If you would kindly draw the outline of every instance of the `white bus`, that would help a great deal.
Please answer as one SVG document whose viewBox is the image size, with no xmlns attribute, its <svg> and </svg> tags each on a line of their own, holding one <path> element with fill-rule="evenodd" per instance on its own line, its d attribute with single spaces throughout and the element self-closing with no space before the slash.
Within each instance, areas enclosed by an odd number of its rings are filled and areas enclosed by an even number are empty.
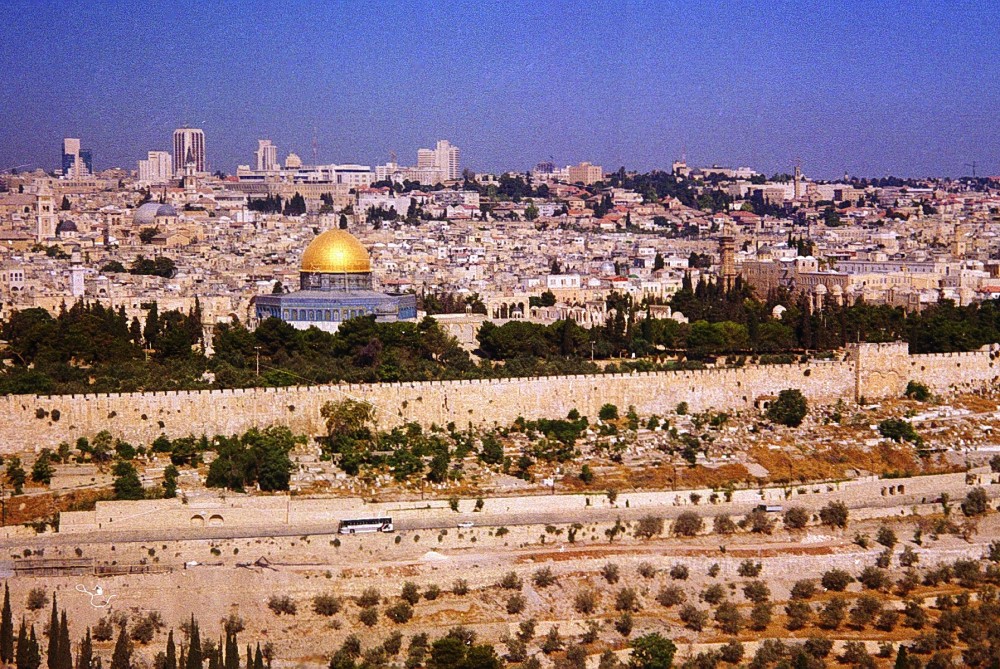
<svg viewBox="0 0 1000 669">
<path fill-rule="evenodd" d="M 340 521 L 338 533 L 345 534 L 351 534 L 367 532 L 393 532 L 393 525 L 391 517 L 378 517 L 376 518 L 366 518 L 346 520 Z"/>
</svg>

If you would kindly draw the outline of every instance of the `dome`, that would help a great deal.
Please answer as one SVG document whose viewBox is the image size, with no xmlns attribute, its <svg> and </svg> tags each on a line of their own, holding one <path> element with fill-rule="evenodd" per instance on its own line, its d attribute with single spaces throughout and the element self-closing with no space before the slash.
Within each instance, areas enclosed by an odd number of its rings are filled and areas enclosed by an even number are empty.
<svg viewBox="0 0 1000 669">
<path fill-rule="evenodd" d="M 155 224 L 155 218 L 159 216 L 177 217 L 177 213 L 173 206 L 156 202 L 147 202 L 134 211 L 133 221 L 135 225 L 148 226 Z"/>
<path fill-rule="evenodd" d="M 57 235 L 63 233 L 74 233 L 78 232 L 78 228 L 75 222 L 71 220 L 61 220 L 56 227 L 56 231 Z"/>
<path fill-rule="evenodd" d="M 334 229 L 322 233 L 311 242 L 303 254 L 301 264 L 301 270 L 305 272 L 324 273 L 371 273 L 371 268 L 368 253 L 359 241 L 352 235 L 344 230 Z"/>
</svg>

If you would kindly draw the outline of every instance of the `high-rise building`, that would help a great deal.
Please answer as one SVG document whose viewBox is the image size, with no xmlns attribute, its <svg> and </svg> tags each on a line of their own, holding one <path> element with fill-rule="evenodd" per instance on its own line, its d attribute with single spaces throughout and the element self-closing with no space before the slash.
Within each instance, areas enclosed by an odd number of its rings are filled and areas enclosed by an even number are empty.
<svg viewBox="0 0 1000 669">
<path fill-rule="evenodd" d="M 202 173 L 206 171 L 205 148 L 205 136 L 203 130 L 185 127 L 175 130 L 173 134 L 173 173 L 176 179 L 183 176 L 185 165 L 190 154 L 194 162 L 196 171 Z"/>
<path fill-rule="evenodd" d="M 438 140 L 435 151 L 436 161 L 437 167 L 445 172 L 447 179 L 458 179 L 460 175 L 459 159 L 460 153 L 458 147 L 452 145 L 446 140 Z"/>
<path fill-rule="evenodd" d="M 138 161 L 138 177 L 139 181 L 149 184 L 166 184 L 173 176 L 171 153 L 164 151 L 149 151 L 147 159 Z"/>
<path fill-rule="evenodd" d="M 278 168 L 277 152 L 277 148 L 269 139 L 260 139 L 258 142 L 258 150 L 255 152 L 256 166 L 257 171 L 272 171 Z"/>
<path fill-rule="evenodd" d="M 417 156 L 417 168 L 422 169 L 434 168 L 437 167 L 437 158 L 435 150 L 431 149 L 425 149 L 418 149 Z"/>
<path fill-rule="evenodd" d="M 82 149 L 80 139 L 76 138 L 64 138 L 62 145 L 62 173 L 64 177 L 71 178 L 80 178 L 88 175 L 93 174 L 92 155 L 90 149 Z"/>
</svg>

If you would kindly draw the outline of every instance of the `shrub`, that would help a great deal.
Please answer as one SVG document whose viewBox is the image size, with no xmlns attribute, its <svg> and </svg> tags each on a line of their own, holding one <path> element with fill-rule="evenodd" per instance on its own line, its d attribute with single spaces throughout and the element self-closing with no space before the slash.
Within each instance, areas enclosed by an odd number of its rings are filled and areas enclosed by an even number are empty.
<svg viewBox="0 0 1000 669">
<path fill-rule="evenodd" d="M 525 642 L 529 642 L 534 637 L 537 625 L 537 621 L 533 618 L 521 621 L 519 624 L 519 630 L 517 634 L 517 638 Z"/>
<path fill-rule="evenodd" d="M 603 566 L 600 572 L 601 574 L 609 584 L 614 584 L 618 582 L 620 574 L 618 564 L 608 562 Z"/>
<path fill-rule="evenodd" d="M 669 573 L 670 577 L 674 580 L 686 580 L 689 575 L 689 570 L 687 566 L 682 564 L 675 564 L 670 568 Z"/>
<path fill-rule="evenodd" d="M 890 549 L 894 548 L 898 540 L 894 531 L 890 528 L 882 524 L 879 528 L 876 534 L 876 542 Z"/>
<path fill-rule="evenodd" d="M 709 568 L 707 572 L 708 576 L 714 578 L 720 573 L 721 569 L 720 565 L 717 563 L 713 563 Z"/>
<path fill-rule="evenodd" d="M 818 623 L 821 628 L 829 630 L 833 630 L 838 629 L 843 622 L 846 616 L 847 606 L 845 600 L 839 596 L 834 596 L 820 610 L 818 617 Z"/>
<path fill-rule="evenodd" d="M 619 417 L 619 412 L 617 406 L 606 402 L 599 410 L 598 416 L 600 420 L 605 421 L 617 420 Z"/>
<path fill-rule="evenodd" d="M 809 520 L 809 514 L 804 508 L 796 506 L 788 509 L 783 516 L 783 522 L 786 528 L 796 530 L 804 528 L 807 524 Z"/>
<path fill-rule="evenodd" d="M 881 611 L 875 623 L 876 629 L 886 632 L 892 632 L 895 628 L 898 622 L 899 616 L 899 612 L 893 609 L 886 609 Z"/>
<path fill-rule="evenodd" d="M 501 588 L 511 590 L 520 590 L 524 584 L 522 580 L 515 571 L 510 571 L 503 575 L 498 584 Z"/>
<path fill-rule="evenodd" d="M 811 580 L 807 579 L 803 579 L 796 582 L 791 589 L 791 599 L 807 600 L 812 598 L 816 591 L 815 583 Z"/>
<path fill-rule="evenodd" d="M 914 429 L 911 423 L 902 419 L 889 418 L 882 421 L 878 424 L 878 431 L 882 437 L 898 442 L 907 441 L 919 445 L 922 443 L 922 439 Z"/>
<path fill-rule="evenodd" d="M 668 586 L 660 590 L 656 596 L 656 600 L 660 605 L 668 608 L 685 603 L 687 597 L 683 590 L 677 586 Z"/>
<path fill-rule="evenodd" d="M 374 587 L 369 587 L 363 591 L 363 592 L 357 599 L 357 606 L 364 608 L 375 606 L 381 601 L 381 595 L 379 590 Z"/>
<path fill-rule="evenodd" d="M 708 621 L 709 616 L 707 612 L 699 609 L 691 604 L 686 604 L 681 609 L 678 615 L 680 619 L 685 625 L 689 629 L 693 631 L 699 632 L 703 630 L 705 625 Z"/>
<path fill-rule="evenodd" d="M 726 591 L 723 585 L 718 583 L 710 585 L 701 593 L 701 598 L 708 603 L 714 605 L 718 604 L 724 600 L 726 595 Z"/>
<path fill-rule="evenodd" d="M 729 535 L 735 533 L 737 529 L 735 522 L 730 517 L 728 514 L 722 514 L 715 517 L 713 521 L 713 532 L 722 535 Z"/>
<path fill-rule="evenodd" d="M 362 609 L 359 614 L 359 621 L 368 627 L 372 627 L 376 625 L 378 620 L 378 609 L 374 606 L 369 606 Z M 400 602 L 401 605 L 408 606 L 405 602 Z"/>
<path fill-rule="evenodd" d="M 918 630 L 922 629 L 928 622 L 928 616 L 921 606 L 920 603 L 914 600 L 909 600 L 905 602 L 903 611 L 904 621 L 904 625 L 913 629 Z"/>
<path fill-rule="evenodd" d="M 362 648 L 362 644 L 360 639 L 357 635 L 352 633 L 347 636 L 343 642 L 340 649 L 345 655 L 352 658 L 358 658 L 361 654 Z"/>
<path fill-rule="evenodd" d="M 468 582 L 464 579 L 458 579 L 453 582 L 452 591 L 454 595 L 461 596 L 467 595 L 469 591 L 469 587 Z"/>
<path fill-rule="evenodd" d="M 649 579 L 653 578 L 655 575 L 657 570 L 651 563 L 647 562 L 641 562 L 637 567 L 637 573 L 644 578 Z"/>
<path fill-rule="evenodd" d="M 700 516 L 693 511 L 683 511 L 673 523 L 672 531 L 676 536 L 693 537 L 700 533 L 704 527 L 704 522 Z"/>
<path fill-rule="evenodd" d="M 626 610 L 615 620 L 614 625 L 615 629 L 624 637 L 628 637 L 631 633 L 634 626 L 634 622 L 632 614 Z"/>
<path fill-rule="evenodd" d="M 526 606 L 526 599 L 519 593 L 515 593 L 508 598 L 506 605 L 506 610 L 508 614 L 514 615 L 523 612 Z"/>
<path fill-rule="evenodd" d="M 989 498 L 984 488 L 980 487 L 976 487 L 969 492 L 964 500 L 961 504 L 961 508 L 964 515 L 971 517 L 985 514 L 989 509 Z"/>
<path fill-rule="evenodd" d="M 803 628 L 808 624 L 813 612 L 811 606 L 803 600 L 790 600 L 785 607 L 785 612 L 787 616 L 786 628 L 791 631 L 795 631 Z"/>
<path fill-rule="evenodd" d="M 741 522 L 741 526 L 753 533 L 766 534 L 771 534 L 774 528 L 774 520 L 764 511 L 760 509 L 754 509 L 747 514 Z"/>
<path fill-rule="evenodd" d="M 423 596 L 426 600 L 431 601 L 436 600 L 440 596 L 441 592 L 441 588 L 436 584 L 430 584 L 426 589 Z"/>
<path fill-rule="evenodd" d="M 27 597 L 26 605 L 29 610 L 39 610 L 48 605 L 48 597 L 45 589 L 38 587 L 31 589 L 28 594 Z"/>
<path fill-rule="evenodd" d="M 849 511 L 847 507 L 843 502 L 836 501 L 829 503 L 821 509 L 819 513 L 821 522 L 823 525 L 840 528 L 846 528 L 848 523 Z"/>
<path fill-rule="evenodd" d="M 532 580 L 535 586 L 538 587 L 545 588 L 555 584 L 557 580 L 550 567 L 544 567 L 537 570 L 533 573 Z"/>
<path fill-rule="evenodd" d="M 574 598 L 574 607 L 577 612 L 589 615 L 595 611 L 599 600 L 599 596 L 596 591 L 590 589 L 586 589 L 577 592 Z"/>
<path fill-rule="evenodd" d="M 137 620 L 132 627 L 129 635 L 132 640 L 144 645 L 151 642 L 157 630 L 155 623 L 148 617 L 144 617 Z"/>
<path fill-rule="evenodd" d="M 744 656 L 745 651 L 743 644 L 735 640 L 731 641 L 719 648 L 720 658 L 725 662 L 735 665 L 740 663 Z"/>
<path fill-rule="evenodd" d="M 297 605 L 288 595 L 272 595 L 268 601 L 268 606 L 275 614 L 280 615 L 285 614 L 294 616 L 297 612 Z"/>
<path fill-rule="evenodd" d="M 319 615 L 330 617 L 337 614 L 342 609 L 342 604 L 339 598 L 331 594 L 316 595 L 313 599 L 313 611 Z"/>
<path fill-rule="evenodd" d="M 808 404 L 802 392 L 797 389 L 787 389 L 780 391 L 778 396 L 770 405 L 767 410 L 767 418 L 773 422 L 790 427 L 799 427 L 808 412 Z"/>
<path fill-rule="evenodd" d="M 773 605 L 769 602 L 765 601 L 755 602 L 751 610 L 750 617 L 750 629 L 757 631 L 761 631 L 767 628 L 771 624 Z"/>
<path fill-rule="evenodd" d="M 858 579 L 864 588 L 872 590 L 887 590 L 891 584 L 891 580 L 888 575 L 884 570 L 869 566 L 864 569 L 859 576 Z"/>
<path fill-rule="evenodd" d="M 869 594 L 866 594 L 859 597 L 855 602 L 849 613 L 850 625 L 856 629 L 860 630 L 873 622 L 882 610 L 882 605 L 879 599 Z"/>
<path fill-rule="evenodd" d="M 919 556 L 911 546 L 905 545 L 898 558 L 900 566 L 907 567 L 911 567 L 919 562 Z"/>
<path fill-rule="evenodd" d="M 564 644 L 559 631 L 559 627 L 554 625 L 550 628 L 541 645 L 541 649 L 545 654 L 549 654 L 563 650 Z"/>
<path fill-rule="evenodd" d="M 738 569 L 739 576 L 749 578 L 755 578 L 760 575 L 762 568 L 762 564 L 759 562 L 755 562 L 751 559 L 747 559 L 742 561 Z"/>
<path fill-rule="evenodd" d="M 818 659 L 822 659 L 828 656 L 833 647 L 833 641 L 829 639 L 820 637 L 809 637 L 803 645 L 804 650 L 811 656 Z"/>
<path fill-rule="evenodd" d="M 848 585 L 856 581 L 849 573 L 842 569 L 834 568 L 824 573 L 821 578 L 821 584 L 823 588 L 829 591 L 840 592 L 844 591 Z"/>
<path fill-rule="evenodd" d="M 921 402 L 925 402 L 929 400 L 931 395 L 928 386 L 920 382 L 910 380 L 907 384 L 904 395 L 908 398 Z"/>
<path fill-rule="evenodd" d="M 638 522 L 635 532 L 635 536 L 639 538 L 649 539 L 662 534 L 664 527 L 664 522 L 662 518 L 650 515 L 648 515 L 641 518 Z"/>
<path fill-rule="evenodd" d="M 720 603 L 715 613 L 714 618 L 720 629 L 725 633 L 731 635 L 737 635 L 742 629 L 745 623 L 742 615 L 736 605 L 728 601 Z"/>
<path fill-rule="evenodd" d="M 618 591 L 615 600 L 615 609 L 619 611 L 639 611 L 641 607 L 639 598 L 635 590 L 631 588 L 623 588 Z"/>
<path fill-rule="evenodd" d="M 399 631 L 395 631 L 387 637 L 381 646 L 387 656 L 397 656 L 401 650 L 403 636 Z"/>
<path fill-rule="evenodd" d="M 420 601 L 420 593 L 419 589 L 415 583 L 408 581 L 402 586 L 401 594 L 401 598 L 410 605 L 414 605 Z"/>
<path fill-rule="evenodd" d="M 109 641 L 114 638 L 115 630 L 115 625 L 109 617 L 105 616 L 100 619 L 95 625 L 93 629 L 93 638 L 98 641 Z"/>
<path fill-rule="evenodd" d="M 757 603 L 769 600 L 771 595 L 770 589 L 763 581 L 755 580 L 745 584 L 743 588 L 743 593 L 747 600 Z"/>
</svg>

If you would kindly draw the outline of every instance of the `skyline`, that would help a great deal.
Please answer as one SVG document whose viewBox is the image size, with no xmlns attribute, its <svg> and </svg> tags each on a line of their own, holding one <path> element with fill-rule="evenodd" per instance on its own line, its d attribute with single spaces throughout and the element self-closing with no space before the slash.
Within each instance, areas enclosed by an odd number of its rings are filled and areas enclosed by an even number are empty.
<svg viewBox="0 0 1000 669">
<path fill-rule="evenodd" d="M 893 15 L 871 3 L 802 4 L 753 2 L 737 5 L 626 2 L 619 6 L 519 3 L 487 8 L 419 2 L 397 6 L 303 3 L 283 15 L 257 5 L 229 3 L 222 10 L 178 2 L 142 7 L 114 3 L 101 12 L 87 4 L 22 4 L 0 31 L 6 48 L 0 82 L 8 93 L 0 139 L 0 170 L 23 164 L 56 168 L 62 137 L 78 137 L 93 151 L 96 168 L 134 168 L 149 150 L 169 150 L 172 131 L 186 124 L 204 129 L 209 167 L 233 173 L 237 164 L 251 164 L 258 138 L 269 138 L 277 145 L 281 161 L 292 150 L 311 163 L 314 127 L 320 162 L 380 164 L 395 150 L 402 165 L 415 162 L 417 149 L 447 138 L 462 149 L 462 166 L 478 171 L 523 170 L 551 157 L 558 165 L 589 161 L 610 170 L 666 168 L 684 152 L 693 165 L 749 166 L 769 174 L 789 171 L 798 158 L 809 176 L 957 176 L 1000 172 L 998 129 L 1000 47 L 992 37 L 1000 27 L 1000 7 L 968 1 L 945 9 L 920 1 Z"/>
</svg>

